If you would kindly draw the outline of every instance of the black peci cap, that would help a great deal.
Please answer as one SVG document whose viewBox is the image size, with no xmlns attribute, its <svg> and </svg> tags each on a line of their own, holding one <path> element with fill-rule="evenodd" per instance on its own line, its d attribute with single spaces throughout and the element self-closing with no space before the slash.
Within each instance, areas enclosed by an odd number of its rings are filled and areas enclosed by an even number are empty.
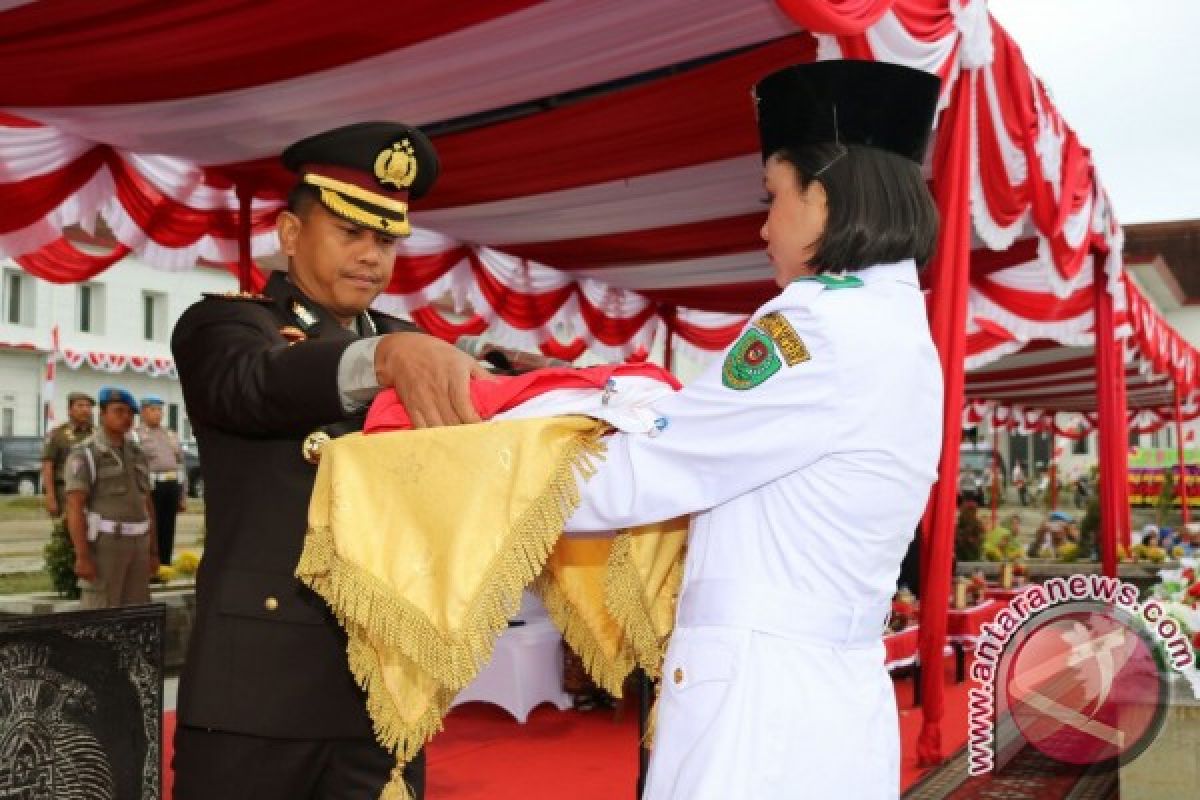
<svg viewBox="0 0 1200 800">
<path fill-rule="evenodd" d="M 896 154 L 919 163 L 923 161 L 935 117 L 941 80 L 931 73 L 890 63 L 858 60 L 831 60 L 798 65 L 780 70 L 761 80 L 754 88 L 763 160 L 781 149 L 838 142 L 872 147 Z"/>
</svg>

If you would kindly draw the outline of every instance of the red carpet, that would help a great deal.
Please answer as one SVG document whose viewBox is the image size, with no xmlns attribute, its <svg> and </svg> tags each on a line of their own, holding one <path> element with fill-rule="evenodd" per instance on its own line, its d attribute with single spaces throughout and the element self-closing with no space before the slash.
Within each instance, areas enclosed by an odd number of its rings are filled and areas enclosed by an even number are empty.
<svg viewBox="0 0 1200 800">
<path fill-rule="evenodd" d="M 535 710 L 526 725 L 518 725 L 502 709 L 484 704 L 471 704 L 454 709 L 446 720 L 446 728 L 429 746 L 428 800 L 559 800 L 566 795 L 575 800 L 609 800 L 634 797 L 637 767 L 636 705 L 631 701 L 619 721 L 612 712 L 559 712 L 547 704 Z M 924 773 L 915 762 L 915 744 L 921 722 L 920 710 L 912 708 L 912 678 L 896 680 L 903 751 L 902 784 L 906 789 Z M 948 755 L 966 743 L 966 684 L 953 684 L 953 664 L 947 660 L 946 714 L 943 723 L 943 740 Z M 170 750 L 176 715 L 169 711 L 164 719 L 164 798 L 171 798 Z"/>
</svg>

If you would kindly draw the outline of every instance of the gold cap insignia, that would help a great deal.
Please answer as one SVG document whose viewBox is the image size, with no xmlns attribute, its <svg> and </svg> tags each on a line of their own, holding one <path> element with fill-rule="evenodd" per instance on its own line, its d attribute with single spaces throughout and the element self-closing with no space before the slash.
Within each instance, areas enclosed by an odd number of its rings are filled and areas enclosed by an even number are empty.
<svg viewBox="0 0 1200 800">
<path fill-rule="evenodd" d="M 321 451 L 325 444 L 331 441 L 332 437 L 324 431 L 320 430 L 311 432 L 304 440 L 302 446 L 302 455 L 305 461 L 311 464 L 315 465 L 319 463 L 321 456 Z"/>
<path fill-rule="evenodd" d="M 375 160 L 374 167 L 375 176 L 381 184 L 390 185 L 398 189 L 407 189 L 412 185 L 416 177 L 418 169 L 418 164 L 411 141 L 405 138 L 380 152 Z"/>
</svg>

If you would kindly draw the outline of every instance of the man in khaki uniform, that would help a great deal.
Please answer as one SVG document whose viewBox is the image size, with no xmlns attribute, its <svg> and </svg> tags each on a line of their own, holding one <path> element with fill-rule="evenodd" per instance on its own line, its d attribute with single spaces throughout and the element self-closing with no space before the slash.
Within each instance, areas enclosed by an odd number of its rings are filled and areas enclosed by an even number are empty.
<svg viewBox="0 0 1200 800">
<path fill-rule="evenodd" d="M 163 400 L 156 396 L 146 396 L 141 399 L 140 424 L 135 428 L 134 439 L 145 454 L 150 472 L 159 558 L 163 564 L 171 564 L 176 525 L 176 513 L 186 510 L 187 476 L 181 444 L 175 432 L 162 426 Z"/>
<path fill-rule="evenodd" d="M 70 392 L 68 396 L 68 421 L 52 429 L 46 438 L 42 458 L 42 486 L 46 509 L 50 516 L 57 518 L 65 512 L 64 469 L 67 458 L 72 448 L 94 434 L 93 417 L 94 400 L 83 392 Z"/>
<path fill-rule="evenodd" d="M 106 387 L 99 391 L 100 428 L 93 436 L 73 449 L 68 459 L 65 475 L 67 527 L 76 552 L 75 569 L 82 590 L 81 609 L 105 608 L 149 602 L 148 580 L 157 572 L 158 561 L 149 470 L 145 456 L 138 445 L 125 437 L 131 428 L 137 405 L 130 392 L 120 388 Z"/>
</svg>

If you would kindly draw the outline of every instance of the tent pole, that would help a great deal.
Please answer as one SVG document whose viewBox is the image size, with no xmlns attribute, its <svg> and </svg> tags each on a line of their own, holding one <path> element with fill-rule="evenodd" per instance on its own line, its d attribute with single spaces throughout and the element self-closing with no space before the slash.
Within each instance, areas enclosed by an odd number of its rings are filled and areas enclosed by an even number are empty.
<svg viewBox="0 0 1200 800">
<path fill-rule="evenodd" d="M 1057 432 L 1052 421 L 1050 441 L 1050 462 L 1048 468 L 1050 499 L 1050 511 L 1058 510 L 1058 475 Z"/>
<path fill-rule="evenodd" d="M 998 513 L 999 495 L 1002 489 L 1002 480 L 999 468 L 999 432 L 996 422 L 994 408 L 991 420 L 992 448 L 991 469 L 992 488 L 991 493 L 991 528 L 995 529 L 998 525 Z"/>
<path fill-rule="evenodd" d="M 922 696 L 922 725 L 917 746 L 918 763 L 927 767 L 943 761 L 941 724 L 944 713 L 944 649 L 951 582 L 964 391 L 971 243 L 970 186 L 971 164 L 971 113 L 975 82 L 963 74 L 955 84 L 951 101 L 941 115 L 933 155 L 934 195 L 941 220 L 936 251 L 930 272 L 932 277 L 931 330 L 943 371 L 945 392 L 939 478 L 931 493 L 931 523 L 923 542 L 921 558 L 919 628 L 920 685 Z"/>
<path fill-rule="evenodd" d="M 1178 457 L 1179 479 L 1179 495 L 1181 500 L 1182 520 L 1185 526 L 1190 523 L 1190 512 L 1187 479 L 1188 474 L 1186 461 L 1180 391 L 1177 382 L 1173 381 L 1174 411 Z"/>
<path fill-rule="evenodd" d="M 664 369 L 668 372 L 674 373 L 674 342 L 676 331 L 676 317 L 677 309 L 673 306 L 666 306 L 661 309 L 661 314 L 665 324 L 666 332 L 664 347 L 663 362 Z"/>
<path fill-rule="evenodd" d="M 1097 376 L 1099 461 L 1100 467 L 1100 550 L 1103 574 L 1112 577 L 1117 575 L 1117 546 L 1128 515 L 1128 445 L 1127 416 L 1123 401 L 1124 366 L 1122 345 L 1115 335 L 1115 311 L 1113 298 L 1107 287 L 1107 277 L 1102 260 L 1097 256 L 1093 284 L 1095 300 L 1095 352 Z"/>
<path fill-rule="evenodd" d="M 236 185 L 236 193 L 239 203 L 238 223 L 238 272 L 239 290 L 244 291 L 252 291 L 252 273 L 254 266 L 251 250 L 252 218 L 252 203 L 254 195 L 253 189 L 244 181 L 239 181 Z"/>
</svg>

